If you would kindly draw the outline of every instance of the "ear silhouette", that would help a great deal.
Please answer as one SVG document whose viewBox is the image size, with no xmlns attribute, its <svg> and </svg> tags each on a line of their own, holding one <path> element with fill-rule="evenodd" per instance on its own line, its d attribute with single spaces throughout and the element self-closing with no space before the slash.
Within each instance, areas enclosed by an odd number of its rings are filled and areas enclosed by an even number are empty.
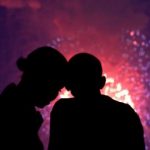
<svg viewBox="0 0 150 150">
<path fill-rule="evenodd" d="M 101 76 L 99 80 L 99 89 L 102 89 L 104 86 L 106 82 L 106 77 L 105 76 Z"/>
</svg>

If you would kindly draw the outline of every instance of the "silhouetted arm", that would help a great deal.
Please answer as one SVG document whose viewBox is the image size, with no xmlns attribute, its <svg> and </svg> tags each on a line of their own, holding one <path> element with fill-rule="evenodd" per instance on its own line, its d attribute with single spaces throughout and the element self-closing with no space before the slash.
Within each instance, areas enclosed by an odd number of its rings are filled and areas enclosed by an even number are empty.
<svg viewBox="0 0 150 150">
<path fill-rule="evenodd" d="M 134 149 L 137 150 L 145 150 L 144 138 L 144 134 L 143 127 L 141 123 L 140 119 L 136 112 L 129 106 L 128 107 L 128 113 L 127 122 L 130 123 L 126 125 L 128 126 L 128 131 L 126 132 L 130 135 L 127 136 L 128 138 L 129 145 L 129 149 L 134 150 Z"/>
</svg>

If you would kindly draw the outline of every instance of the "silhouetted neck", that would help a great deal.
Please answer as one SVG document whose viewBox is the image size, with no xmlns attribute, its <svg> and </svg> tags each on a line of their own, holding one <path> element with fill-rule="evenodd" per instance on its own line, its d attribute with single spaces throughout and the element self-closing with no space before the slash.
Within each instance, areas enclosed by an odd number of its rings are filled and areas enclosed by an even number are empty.
<svg viewBox="0 0 150 150">
<path fill-rule="evenodd" d="M 90 91 L 86 91 L 88 92 L 84 92 L 84 93 L 74 97 L 79 98 L 86 99 L 89 98 L 87 99 L 91 98 L 94 99 L 100 96 L 101 95 L 100 91 L 92 91 L 94 92 Z"/>
</svg>

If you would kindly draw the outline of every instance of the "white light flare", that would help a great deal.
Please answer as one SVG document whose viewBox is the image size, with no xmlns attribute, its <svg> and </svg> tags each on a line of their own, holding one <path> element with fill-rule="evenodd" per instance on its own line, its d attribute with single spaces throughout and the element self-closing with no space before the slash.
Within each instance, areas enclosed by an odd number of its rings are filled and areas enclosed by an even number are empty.
<svg viewBox="0 0 150 150">
<path fill-rule="evenodd" d="M 65 88 L 61 89 L 61 91 L 59 93 L 59 98 L 72 98 L 73 97 L 71 93 L 71 91 L 69 91 Z"/>
<path fill-rule="evenodd" d="M 111 96 L 113 99 L 121 102 L 129 104 L 134 110 L 135 108 L 135 107 L 131 97 L 128 89 L 125 89 L 123 88 L 121 83 L 115 83 L 115 82 L 114 78 L 110 77 L 106 77 L 108 76 L 105 74 L 106 78 L 106 84 L 103 90 L 102 91 L 103 94 Z"/>
</svg>

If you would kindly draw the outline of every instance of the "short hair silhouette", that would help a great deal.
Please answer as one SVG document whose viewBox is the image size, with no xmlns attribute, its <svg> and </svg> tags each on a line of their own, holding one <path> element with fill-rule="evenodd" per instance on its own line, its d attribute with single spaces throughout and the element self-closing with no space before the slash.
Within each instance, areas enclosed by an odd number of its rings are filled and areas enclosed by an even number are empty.
<svg viewBox="0 0 150 150">
<path fill-rule="evenodd" d="M 68 81 L 66 87 L 67 85 L 68 90 L 72 90 L 71 91 L 74 96 L 79 96 L 84 94 L 86 95 L 91 94 L 96 91 L 103 88 L 104 85 L 106 80 L 104 76 L 102 76 L 102 69 L 101 62 L 94 56 L 90 54 L 86 53 L 81 53 L 76 55 L 69 60 L 68 67 L 69 72 L 68 73 Z"/>
<path fill-rule="evenodd" d="M 100 61 L 94 56 L 90 54 L 86 53 L 77 54 L 70 59 L 68 63 L 68 69 L 66 85 L 67 89 L 71 91 L 75 98 L 61 99 L 55 103 L 51 113 L 51 122 L 50 126 L 51 128 L 50 133 L 49 150 L 61 150 L 63 149 L 68 150 L 87 149 L 98 150 L 96 149 L 109 150 L 113 149 L 116 150 L 145 150 L 144 143 L 143 128 L 139 118 L 136 112 L 127 104 L 122 103 L 114 100 L 108 96 L 104 95 L 100 93 L 100 89 L 102 89 L 105 84 L 106 79 L 102 74 L 102 67 Z"/>
<path fill-rule="evenodd" d="M 60 52 L 53 48 L 45 46 L 38 48 L 34 50 L 25 58 L 19 58 L 17 62 L 17 66 L 22 72 L 22 76 L 20 81 L 17 85 L 13 83 L 7 86 L 1 94 L 0 97 L 4 105 L 2 106 L 8 106 L 1 109 L 3 117 L 2 121 L 1 128 L 5 131 L 1 133 L 1 137 L 2 143 L 7 143 L 0 148 L 0 149 L 4 149 L 27 150 L 43 150 L 43 146 L 38 136 L 38 131 L 43 121 L 41 114 L 37 110 L 36 112 L 35 106 L 39 107 L 43 107 L 48 104 L 54 99 L 55 99 L 60 89 L 64 86 L 65 70 L 67 62 L 65 58 Z"/>
</svg>

